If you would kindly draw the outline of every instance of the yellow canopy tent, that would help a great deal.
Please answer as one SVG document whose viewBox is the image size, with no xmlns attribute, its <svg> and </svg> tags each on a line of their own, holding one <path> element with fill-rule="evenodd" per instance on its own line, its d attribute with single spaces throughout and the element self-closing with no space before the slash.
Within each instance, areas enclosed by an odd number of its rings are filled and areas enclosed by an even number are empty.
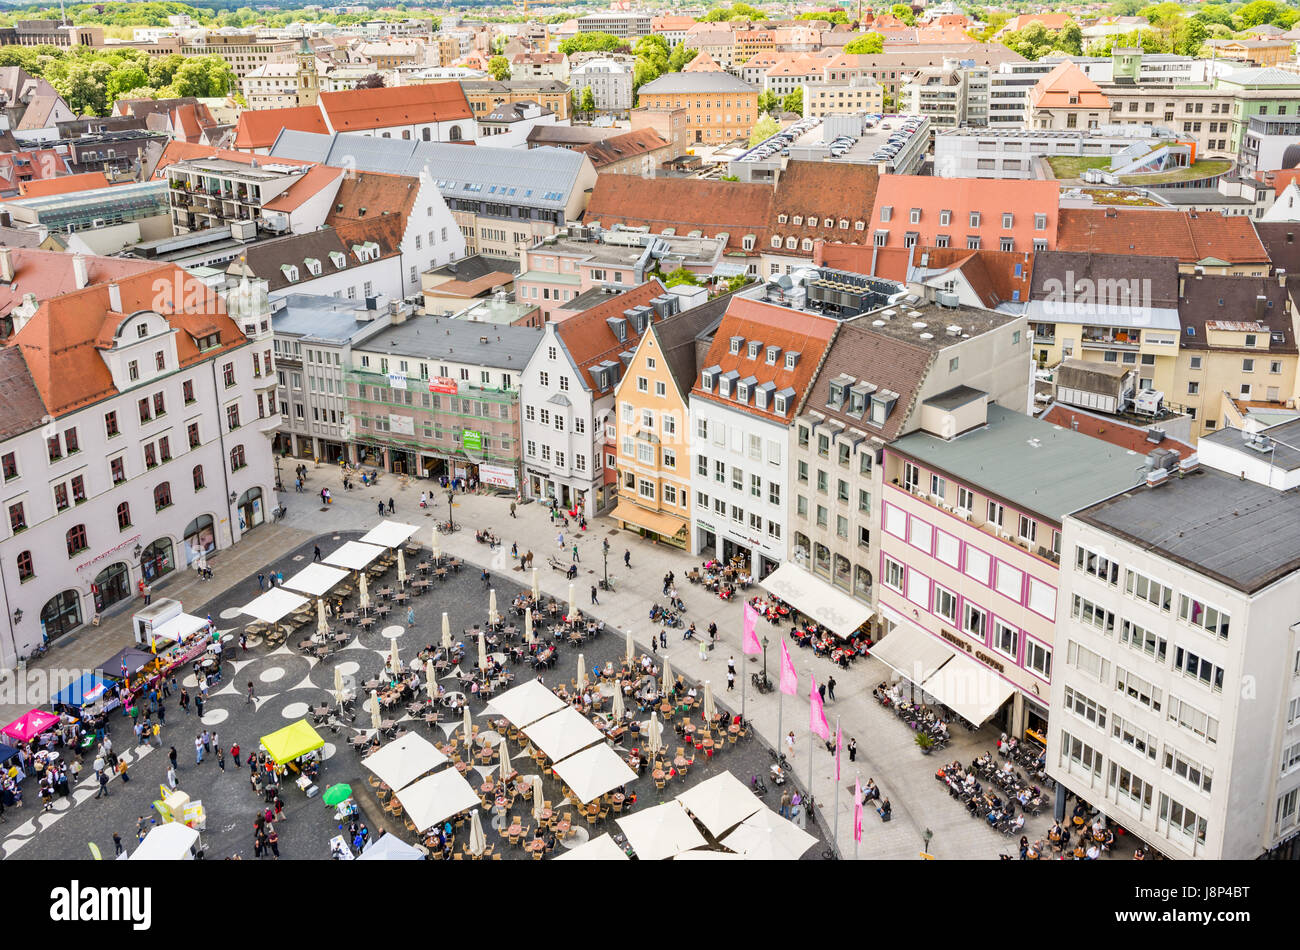
<svg viewBox="0 0 1300 950">
<path fill-rule="evenodd" d="M 282 765 L 323 746 L 325 740 L 304 720 L 300 720 L 261 738 L 260 742 L 275 763 Z"/>
</svg>

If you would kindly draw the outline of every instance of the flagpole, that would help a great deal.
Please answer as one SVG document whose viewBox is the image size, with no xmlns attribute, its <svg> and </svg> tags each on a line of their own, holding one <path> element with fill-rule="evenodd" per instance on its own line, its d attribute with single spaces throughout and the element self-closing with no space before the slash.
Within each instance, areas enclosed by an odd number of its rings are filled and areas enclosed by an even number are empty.
<svg viewBox="0 0 1300 950">
<path fill-rule="evenodd" d="M 742 722 L 745 720 L 746 704 L 746 682 L 743 673 L 745 672 L 743 665 L 745 654 L 742 642 L 742 669 L 740 674 L 742 682 L 742 714 L 741 718 Z"/>
<path fill-rule="evenodd" d="M 809 755 L 809 776 L 807 788 L 807 797 L 812 799 L 813 789 L 813 770 L 814 766 L 813 741 L 815 734 L 812 727 L 811 712 L 811 697 L 810 700 L 810 711 L 809 726 L 810 732 Z M 814 683 L 812 669 L 809 668 L 810 684 Z M 804 811 L 808 810 L 807 804 Z"/>
<path fill-rule="evenodd" d="M 837 762 L 834 803 L 835 811 L 833 838 L 834 847 L 838 848 L 838 830 L 839 814 L 838 807 L 841 783 L 838 769 L 839 759 L 838 741 L 840 734 L 840 718 L 837 714 L 836 731 L 837 746 L 836 751 Z"/>
<path fill-rule="evenodd" d="M 859 856 L 859 848 L 860 836 L 855 823 L 854 835 L 855 846 L 854 847 L 854 861 L 858 860 Z M 860 785 L 860 770 L 858 770 L 855 777 L 857 785 Z M 856 817 L 856 796 L 855 798 L 855 815 Z"/>
</svg>

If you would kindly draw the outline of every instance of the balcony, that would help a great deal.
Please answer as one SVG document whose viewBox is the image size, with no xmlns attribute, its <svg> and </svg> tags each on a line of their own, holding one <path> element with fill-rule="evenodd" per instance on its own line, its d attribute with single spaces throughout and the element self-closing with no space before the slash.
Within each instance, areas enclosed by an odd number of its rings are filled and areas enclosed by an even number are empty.
<svg viewBox="0 0 1300 950">
<path fill-rule="evenodd" d="M 1106 328 L 1085 328 L 1082 335 L 1081 345 L 1085 348 L 1109 350 L 1137 351 L 1139 347 L 1139 333 L 1135 331 L 1118 330 Z"/>
</svg>

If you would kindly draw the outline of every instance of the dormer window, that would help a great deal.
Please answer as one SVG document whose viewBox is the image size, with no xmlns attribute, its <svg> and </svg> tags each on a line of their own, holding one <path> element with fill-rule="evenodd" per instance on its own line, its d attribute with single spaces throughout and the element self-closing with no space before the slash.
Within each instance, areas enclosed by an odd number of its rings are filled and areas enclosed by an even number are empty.
<svg viewBox="0 0 1300 950">
<path fill-rule="evenodd" d="M 745 383 L 742 382 L 737 384 L 736 393 L 736 400 L 743 403 L 748 403 L 749 397 L 749 386 Z"/>
<path fill-rule="evenodd" d="M 845 393 L 845 384 L 841 381 L 832 381 L 829 386 L 827 405 L 830 408 L 839 408 L 843 402 Z"/>
<path fill-rule="evenodd" d="M 788 397 L 783 394 L 777 394 L 774 399 L 774 411 L 779 414 L 785 415 L 788 410 Z"/>
<path fill-rule="evenodd" d="M 767 365 L 775 365 L 780 349 L 776 346 L 769 346 L 766 350 L 766 361 Z"/>
<path fill-rule="evenodd" d="M 778 223 L 783 224 L 787 223 L 788 215 L 783 213 L 778 215 Z"/>
<path fill-rule="evenodd" d="M 814 228 L 818 226 L 819 220 L 817 216 L 810 215 L 807 219 L 807 223 L 809 227 L 814 227 Z"/>
<path fill-rule="evenodd" d="M 792 217 L 792 224 L 796 226 L 801 226 L 803 219 L 801 215 L 797 215 Z"/>
<path fill-rule="evenodd" d="M 331 251 L 329 254 L 329 258 L 336 269 L 343 269 L 346 265 L 346 255 L 338 251 Z"/>
<path fill-rule="evenodd" d="M 801 249 L 805 252 L 811 252 L 813 248 L 813 241 L 807 237 L 801 240 Z"/>
<path fill-rule="evenodd" d="M 779 249 L 781 246 L 781 238 L 777 235 L 773 235 L 771 239 L 771 247 Z"/>
<path fill-rule="evenodd" d="M 756 237 L 752 234 L 747 234 L 742 239 L 742 248 L 747 251 L 754 250 L 756 242 Z"/>
<path fill-rule="evenodd" d="M 844 218 L 839 220 L 839 228 L 843 230 L 849 229 L 850 223 L 848 219 Z"/>
<path fill-rule="evenodd" d="M 749 341 L 747 348 L 748 359 L 757 359 L 757 358 L 762 347 L 761 341 Z"/>
<path fill-rule="evenodd" d="M 730 338 L 729 344 L 729 351 L 731 355 L 738 355 L 744 342 L 744 338 L 739 336 L 734 336 Z"/>
<path fill-rule="evenodd" d="M 796 249 L 798 245 L 798 239 L 794 236 L 788 236 L 786 239 L 786 248 L 792 250 Z"/>
<path fill-rule="evenodd" d="M 787 371 L 795 369 L 800 354 L 796 351 L 790 351 L 785 354 L 785 368 Z"/>
<path fill-rule="evenodd" d="M 296 282 L 299 278 L 299 273 L 297 265 L 281 264 L 281 271 L 287 281 L 292 282 Z"/>
<path fill-rule="evenodd" d="M 881 222 L 889 222 L 892 217 L 892 206 L 882 206 L 880 216 Z"/>
<path fill-rule="evenodd" d="M 322 271 L 321 263 L 318 259 L 312 258 L 305 259 L 305 264 L 309 272 L 314 276 L 319 276 Z"/>
</svg>

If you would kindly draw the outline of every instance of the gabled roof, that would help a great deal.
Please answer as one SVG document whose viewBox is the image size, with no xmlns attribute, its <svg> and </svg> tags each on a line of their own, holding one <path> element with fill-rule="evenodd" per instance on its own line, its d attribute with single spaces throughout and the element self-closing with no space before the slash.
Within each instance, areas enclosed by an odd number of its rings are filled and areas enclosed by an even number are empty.
<svg viewBox="0 0 1300 950">
<path fill-rule="evenodd" d="M 638 176 L 603 174 L 598 177 L 584 216 L 585 223 L 598 223 L 607 228 L 620 224 L 635 227 L 647 226 L 655 234 L 670 226 L 680 235 L 699 229 L 706 237 L 725 232 L 729 235 L 728 250 L 740 251 L 745 234 L 754 234 L 757 242 L 756 253 L 766 241 L 772 216 L 773 188 L 766 184 L 670 178 L 643 179 Z"/>
<path fill-rule="evenodd" d="M 876 166 L 866 164 L 790 161 L 777 181 L 772 203 L 772 215 L 769 226 L 773 234 L 815 237 L 827 234 L 825 227 L 810 227 L 808 223 L 811 218 L 870 222 L 880 180 Z M 850 232 L 850 237 L 865 242 L 871 242 L 870 229 Z M 798 226 L 792 222 L 797 215 L 803 221 Z M 785 214 L 787 219 L 784 223 L 779 222 L 780 214 Z"/>
<path fill-rule="evenodd" d="M 585 388 L 594 393 L 599 393 L 591 372 L 592 367 L 605 360 L 617 361 L 621 352 L 635 350 L 641 338 L 634 326 L 628 324 L 626 340 L 620 341 L 606 320 L 613 318 L 622 318 L 624 310 L 648 304 L 666 290 L 656 278 L 622 293 L 611 296 L 608 301 L 554 324 L 554 332 L 563 344 L 578 372 Z"/>
<path fill-rule="evenodd" d="M 1109 109 L 1109 100 L 1097 84 L 1087 77 L 1074 62 L 1067 60 L 1058 64 L 1045 76 L 1040 79 L 1030 92 L 1031 105 L 1035 108 L 1084 108 Z"/>
<path fill-rule="evenodd" d="M 77 289 L 74 265 L 76 255 L 61 252 L 9 246 L 9 252 L 14 274 L 12 282 L 0 283 L 0 316 L 6 315 L 29 294 L 34 294 L 38 301 L 45 301 L 61 295 L 71 293 Z M 157 269 L 158 264 L 130 258 L 107 257 L 84 255 L 88 285 L 119 281 L 131 276 Z"/>
<path fill-rule="evenodd" d="M 210 158 L 223 159 L 250 165 L 254 163 L 262 164 L 272 161 L 265 156 L 254 155 L 247 152 L 223 149 L 211 146 L 174 140 L 166 145 L 156 164 L 152 178 L 161 179 L 166 177 L 163 173 L 167 167 L 178 162 L 194 159 L 206 159 Z M 273 160 L 276 164 L 303 165 L 312 163 L 292 158 L 283 158 L 278 157 Z"/>
<path fill-rule="evenodd" d="M 298 176 L 286 190 L 263 205 L 264 210 L 287 212 L 295 211 L 309 200 L 334 187 L 345 174 L 344 170 L 321 165 L 317 165 Z"/>
<path fill-rule="evenodd" d="M 623 160 L 645 154 L 656 150 L 670 147 L 670 143 L 653 129 L 646 128 L 617 135 L 595 143 L 573 145 L 573 150 L 586 154 L 591 160 L 597 170 Z"/>
<path fill-rule="evenodd" d="M 697 339 L 703 334 L 708 334 L 717 327 L 735 292 L 713 298 L 700 305 L 681 312 L 661 322 L 652 324 L 651 330 L 667 369 L 682 399 L 687 400 L 700 367 L 697 364 Z"/>
<path fill-rule="evenodd" d="M 97 171 L 36 180 L 20 183 L 19 193 L 21 197 L 39 197 L 72 193 L 85 190 L 110 187 L 110 183 L 101 171 Z"/>
<path fill-rule="evenodd" d="M 239 115 L 234 145 L 235 149 L 248 150 L 263 148 L 269 149 L 282 129 L 291 129 L 304 132 L 324 133 L 328 131 L 323 115 L 316 105 L 286 108 L 261 110 L 243 110 Z"/>
<path fill-rule="evenodd" d="M 459 82 L 440 82 L 393 88 L 365 89 L 321 93 L 318 100 L 334 132 L 344 132 L 473 118 L 473 113 Z"/>
<path fill-rule="evenodd" d="M 304 263 L 310 258 L 321 262 L 322 276 L 364 264 L 353 251 L 354 246 L 373 242 L 378 246 L 380 260 L 398 255 L 402 234 L 402 221 L 394 215 L 367 222 L 347 222 L 301 234 L 291 235 L 255 244 L 247 256 L 246 265 L 256 277 L 268 281 L 268 291 L 274 293 L 315 279 Z M 344 254 L 344 267 L 338 268 L 330 258 L 331 251 Z M 298 279 L 292 282 L 282 269 L 286 265 L 298 268 Z M 240 265 L 238 261 L 231 265 L 231 272 Z"/>
<path fill-rule="evenodd" d="M 1268 262 L 1268 257 L 1248 216 L 1225 216 L 1217 212 L 1110 208 L 1066 209 L 1060 210 L 1056 249 L 1098 252 L 1127 255 L 1139 254 L 1176 257 L 1183 264 L 1193 264 L 1209 259 L 1216 259 L 1230 264 Z"/>
<path fill-rule="evenodd" d="M 683 67 L 683 72 L 721 72 L 722 68 L 706 51 L 700 50 L 692 60 Z"/>
<path fill-rule="evenodd" d="M 914 265 L 930 279 L 946 274 L 961 274 L 986 309 L 992 310 L 1004 303 L 1014 302 L 1025 303 L 1029 298 L 1031 277 L 1035 273 L 1037 256 L 1046 252 L 1018 251 L 1006 252 L 993 249 L 925 248 L 918 249 L 913 258 Z"/>
<path fill-rule="evenodd" d="M 784 414 L 776 413 L 774 400 L 766 411 L 752 405 L 743 405 L 702 388 L 698 372 L 691 393 L 691 399 L 702 399 L 728 406 L 745 413 L 784 424 L 792 418 L 812 381 L 818 366 L 837 329 L 837 322 L 830 318 L 801 312 L 739 295 L 734 296 L 720 323 L 702 367 L 719 366 L 724 374 L 734 370 L 742 377 L 755 375 L 759 384 L 771 382 L 776 393 L 788 388 L 795 392 Z M 786 370 L 783 356 L 771 367 L 765 361 L 766 346 L 778 346 L 783 353 L 794 351 L 800 354 L 793 370 Z M 757 359 L 749 360 L 746 347 L 742 346 L 738 354 L 730 354 L 731 337 L 740 337 L 747 341 L 756 340 L 763 344 Z"/>
<path fill-rule="evenodd" d="M 35 386 L 19 348 L 10 346 L 0 347 L 0 398 L 4 405 L 4 411 L 0 416 L 0 440 L 6 440 L 14 436 L 40 427 L 45 420 L 47 413 L 46 408 Z"/>
<path fill-rule="evenodd" d="M 715 93 L 759 93 L 759 88 L 725 72 L 688 72 L 666 73 L 639 88 L 639 95 Z"/>
<path fill-rule="evenodd" d="M 1187 276 L 1183 282 L 1183 293 L 1178 302 L 1179 318 L 1183 331 L 1180 337 L 1179 349 L 1205 350 L 1210 348 L 1207 325 L 1217 321 L 1259 328 L 1259 334 L 1268 333 L 1272 338 L 1266 351 L 1260 350 L 1260 356 L 1298 352 L 1288 293 L 1276 278 L 1217 275 Z M 1251 352 L 1243 350 L 1243 355 L 1250 356 Z"/>
<path fill-rule="evenodd" d="M 354 172 L 345 176 L 335 196 L 325 223 L 330 226 L 349 221 L 370 221 L 385 215 L 398 215 L 404 220 L 409 219 L 420 185 L 417 177 L 373 172 Z"/>
<path fill-rule="evenodd" d="M 21 350 L 35 387 L 51 414 L 59 416 L 117 394 L 110 372 L 100 353 L 107 327 L 117 325 L 126 316 L 142 310 L 154 310 L 164 315 L 171 326 L 186 331 L 174 335 L 182 368 L 244 344 L 246 340 L 219 300 L 212 310 L 192 308 L 192 300 L 208 301 L 216 298 L 199 280 L 173 265 L 165 263 L 114 281 L 122 298 L 120 312 L 110 308 L 108 282 L 100 283 L 46 300 L 21 330 L 14 334 L 11 345 Z M 215 332 L 220 334 L 220 347 L 200 353 L 196 338 Z M 174 301 L 185 305 L 176 309 Z"/>
<path fill-rule="evenodd" d="M 1106 298 L 1119 297 L 1110 301 L 1111 306 L 1135 308 L 1170 308 L 1178 306 L 1178 260 L 1173 257 L 1161 257 L 1148 254 L 1110 254 L 1056 250 L 1037 252 L 1034 259 L 1032 297 L 1037 301 L 1058 298 L 1062 293 L 1073 295 L 1082 284 L 1095 288 L 1113 288 L 1105 293 Z"/>
</svg>

